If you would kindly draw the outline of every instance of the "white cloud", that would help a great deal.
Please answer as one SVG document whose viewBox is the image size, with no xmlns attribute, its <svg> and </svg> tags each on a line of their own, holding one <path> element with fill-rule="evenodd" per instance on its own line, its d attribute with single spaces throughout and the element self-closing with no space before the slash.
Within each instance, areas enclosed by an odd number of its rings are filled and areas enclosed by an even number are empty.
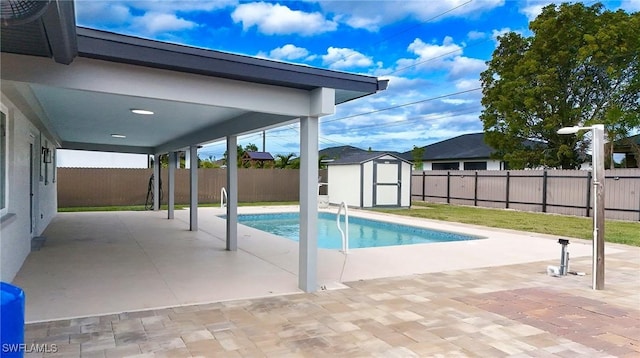
<svg viewBox="0 0 640 358">
<path fill-rule="evenodd" d="M 132 17 L 128 6 L 118 2 L 104 1 L 78 1 L 75 5 L 78 24 L 100 24 L 104 25 L 128 23 Z"/>
<path fill-rule="evenodd" d="M 449 74 L 449 79 L 457 79 L 464 78 L 470 76 L 477 75 L 486 69 L 485 61 L 479 59 L 461 56 L 456 56 L 452 62 Z"/>
<path fill-rule="evenodd" d="M 621 5 L 620 3 L 620 8 L 628 12 L 640 12 L 640 0 L 622 0 Z"/>
<path fill-rule="evenodd" d="M 460 45 L 454 43 L 451 37 L 447 36 L 443 39 L 442 44 L 426 43 L 417 37 L 406 49 L 417 56 L 417 58 L 403 58 L 396 61 L 397 70 L 412 69 L 445 69 L 451 67 L 451 61 L 461 54 L 463 49 Z"/>
<path fill-rule="evenodd" d="M 167 0 L 159 1 L 135 1 L 94 0 L 90 1 L 76 1 L 75 4 L 78 24 L 107 29 L 116 32 L 144 34 L 142 35 L 151 36 L 165 32 L 189 30 L 198 27 L 198 23 L 185 19 L 186 13 L 201 12 L 210 12 L 236 4 L 238 0 L 225 0 L 203 1 L 192 0 L 172 1 Z M 162 37 L 168 37 L 165 33 Z"/>
<path fill-rule="evenodd" d="M 272 35 L 296 34 L 304 36 L 308 36 L 337 30 L 337 23 L 331 20 L 326 20 L 321 13 L 308 13 L 296 10 L 292 10 L 283 5 L 260 2 L 261 3 L 253 3 L 241 4 L 232 12 L 231 16 L 234 22 L 238 23 L 242 22 L 243 29 L 247 30 L 255 25 L 259 31 L 265 34 Z"/>
<path fill-rule="evenodd" d="M 355 28 L 362 28 L 371 31 L 376 31 L 381 27 L 395 22 L 404 18 L 411 18 L 421 21 L 437 21 L 446 18 L 476 16 L 482 13 L 503 5 L 506 0 L 484 0 L 480 1 L 448 0 L 431 1 L 427 3 L 420 1 L 392 0 L 378 1 L 348 1 L 320 0 L 320 4 L 325 13 L 340 14 L 339 20 Z"/>
<path fill-rule="evenodd" d="M 418 55 L 422 59 L 445 59 L 454 57 L 462 51 L 462 47 L 454 43 L 452 38 L 450 36 L 446 36 L 443 40 L 442 45 L 432 44 L 428 44 L 417 38 L 408 46 L 408 50 Z"/>
<path fill-rule="evenodd" d="M 186 30 L 194 28 L 198 26 L 195 22 L 190 21 L 180 18 L 173 14 L 151 12 L 147 12 L 142 16 L 134 18 L 132 27 L 139 29 L 147 34 L 158 34 L 156 33 Z"/>
<path fill-rule="evenodd" d="M 237 4 L 239 0 L 215 0 L 211 1 L 197 0 L 172 0 L 150 1 L 131 0 L 125 2 L 128 6 L 145 11 L 166 13 L 187 12 L 203 11 L 208 12 L 220 9 Z M 106 2 L 113 2 L 113 0 L 109 0 Z"/>
<path fill-rule="evenodd" d="M 309 53 L 307 49 L 296 46 L 292 44 L 287 44 L 285 45 L 271 50 L 269 54 L 270 58 L 284 60 L 293 60 L 308 57 Z"/>
<path fill-rule="evenodd" d="M 528 0 L 525 2 L 525 6 L 519 9 L 519 12 L 527 16 L 530 22 L 535 19 L 541 13 L 543 8 L 550 4 L 554 1 L 542 0 Z"/>
<path fill-rule="evenodd" d="M 487 35 L 486 33 L 478 31 L 472 30 L 467 34 L 467 38 L 471 40 L 476 40 L 485 38 Z"/>
<path fill-rule="evenodd" d="M 342 69 L 358 67 L 360 68 L 374 65 L 372 59 L 357 51 L 347 48 L 339 48 L 329 47 L 327 50 L 327 54 L 322 56 L 323 64 L 328 65 L 332 69 Z"/>
</svg>

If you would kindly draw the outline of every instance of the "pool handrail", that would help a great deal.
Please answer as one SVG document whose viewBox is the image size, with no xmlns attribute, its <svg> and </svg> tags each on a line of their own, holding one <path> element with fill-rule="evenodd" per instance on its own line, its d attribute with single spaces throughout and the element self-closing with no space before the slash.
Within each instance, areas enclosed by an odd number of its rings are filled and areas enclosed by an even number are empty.
<svg viewBox="0 0 640 358">
<path fill-rule="evenodd" d="M 221 208 L 226 207 L 226 205 L 228 202 L 228 196 L 225 188 L 223 186 L 221 189 L 221 197 L 220 206 Z"/>
<path fill-rule="evenodd" d="M 342 237 L 342 250 L 344 254 L 347 254 L 349 249 L 349 234 L 348 210 L 346 202 L 342 201 L 339 206 L 338 213 L 337 211 L 336 221 L 337 227 Z M 343 231 L 340 225 L 340 215 L 343 207 L 344 208 L 345 224 L 345 231 Z"/>
</svg>

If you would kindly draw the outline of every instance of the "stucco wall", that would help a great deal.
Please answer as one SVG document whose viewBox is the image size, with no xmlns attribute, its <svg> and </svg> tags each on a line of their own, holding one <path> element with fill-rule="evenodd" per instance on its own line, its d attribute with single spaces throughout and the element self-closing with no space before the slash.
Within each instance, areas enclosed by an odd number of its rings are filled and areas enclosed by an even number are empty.
<svg viewBox="0 0 640 358">
<path fill-rule="evenodd" d="M 48 182 L 40 181 L 41 148 L 45 141 L 49 143 L 49 147 L 53 148 L 51 140 L 45 136 L 41 136 L 40 131 L 23 114 L 17 107 L 2 94 L 2 106 L 6 111 L 8 127 L 7 133 L 8 143 L 7 172 L 8 186 L 7 215 L 3 216 L 3 221 L 0 227 L 0 279 L 7 282 L 11 282 L 29 253 L 31 246 L 31 237 L 41 235 L 57 212 L 56 185 L 53 181 L 52 171 L 55 164 L 48 164 L 49 168 Z M 30 146 L 33 142 L 35 172 L 34 200 L 36 204 L 34 208 L 34 219 L 35 229 L 31 233 L 30 200 Z"/>
</svg>

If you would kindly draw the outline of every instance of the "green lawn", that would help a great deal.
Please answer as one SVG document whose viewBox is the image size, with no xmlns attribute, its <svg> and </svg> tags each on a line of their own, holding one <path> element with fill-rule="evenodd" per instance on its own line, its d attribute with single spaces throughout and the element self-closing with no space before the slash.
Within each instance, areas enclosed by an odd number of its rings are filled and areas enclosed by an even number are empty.
<svg viewBox="0 0 640 358">
<path fill-rule="evenodd" d="M 400 215 L 438 220 L 471 224 L 500 228 L 586 239 L 593 239 L 592 218 L 536 213 L 522 212 L 509 210 L 493 209 L 418 202 L 414 202 L 411 209 L 386 209 L 377 211 Z M 640 222 L 634 222 L 611 220 L 605 220 L 605 241 L 636 246 L 640 246 Z"/>
</svg>

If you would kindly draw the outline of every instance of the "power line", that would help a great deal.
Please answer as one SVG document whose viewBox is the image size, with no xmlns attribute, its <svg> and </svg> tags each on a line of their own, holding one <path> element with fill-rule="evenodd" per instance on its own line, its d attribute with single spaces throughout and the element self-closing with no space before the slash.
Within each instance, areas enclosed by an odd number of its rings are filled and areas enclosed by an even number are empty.
<svg viewBox="0 0 640 358">
<path fill-rule="evenodd" d="M 352 115 L 327 120 L 320 123 L 327 123 L 345 119 L 352 118 L 364 115 L 366 115 L 399 108 L 427 102 L 449 97 L 457 95 L 471 92 L 481 90 L 481 87 L 471 89 L 457 92 L 429 98 L 421 100 L 403 104 L 393 106 L 371 111 Z"/>
</svg>

